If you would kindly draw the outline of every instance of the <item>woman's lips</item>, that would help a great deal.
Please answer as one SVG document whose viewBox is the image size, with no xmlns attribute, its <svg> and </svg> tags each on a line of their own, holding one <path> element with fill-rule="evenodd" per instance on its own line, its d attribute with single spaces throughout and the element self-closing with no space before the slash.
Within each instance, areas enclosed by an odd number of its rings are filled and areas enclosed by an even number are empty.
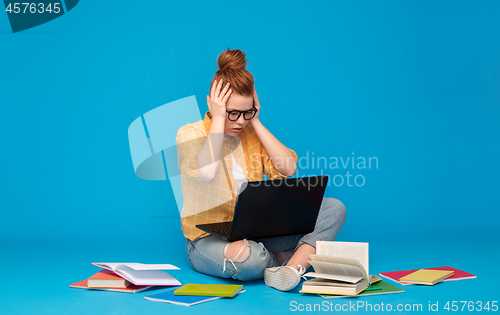
<svg viewBox="0 0 500 315">
<path fill-rule="evenodd" d="M 232 128 L 233 132 L 237 133 L 241 132 L 242 128 Z"/>
</svg>

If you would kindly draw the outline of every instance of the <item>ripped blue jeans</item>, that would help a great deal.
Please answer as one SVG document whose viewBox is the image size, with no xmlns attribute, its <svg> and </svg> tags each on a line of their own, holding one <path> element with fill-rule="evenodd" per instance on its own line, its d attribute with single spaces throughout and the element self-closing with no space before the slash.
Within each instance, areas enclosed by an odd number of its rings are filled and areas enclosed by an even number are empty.
<svg viewBox="0 0 500 315">
<path fill-rule="evenodd" d="M 324 198 L 321 205 L 314 231 L 305 235 L 293 235 L 253 240 L 245 240 L 239 252 L 231 259 L 226 259 L 226 250 L 230 242 L 214 236 L 199 238 L 193 241 L 187 239 L 186 247 L 189 260 L 193 268 L 198 272 L 223 278 L 231 278 L 242 281 L 248 281 L 262 279 L 266 268 L 279 266 L 275 253 L 296 248 L 306 243 L 316 248 L 316 241 L 333 241 L 344 224 L 346 216 L 345 206 L 339 200 L 332 198 Z"/>
</svg>

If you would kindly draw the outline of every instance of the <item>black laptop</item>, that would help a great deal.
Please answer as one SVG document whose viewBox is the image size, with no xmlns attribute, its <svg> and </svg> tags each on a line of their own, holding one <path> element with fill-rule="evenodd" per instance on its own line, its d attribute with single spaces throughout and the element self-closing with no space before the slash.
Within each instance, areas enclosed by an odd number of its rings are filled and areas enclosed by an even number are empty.
<svg viewBox="0 0 500 315">
<path fill-rule="evenodd" d="M 253 240 L 271 237 L 290 235 L 305 234 L 313 232 L 328 180 L 328 175 L 288 179 L 248 182 L 242 185 L 242 191 L 236 203 L 233 221 L 207 224 L 195 225 L 199 229 L 232 242 L 243 239 Z"/>
</svg>

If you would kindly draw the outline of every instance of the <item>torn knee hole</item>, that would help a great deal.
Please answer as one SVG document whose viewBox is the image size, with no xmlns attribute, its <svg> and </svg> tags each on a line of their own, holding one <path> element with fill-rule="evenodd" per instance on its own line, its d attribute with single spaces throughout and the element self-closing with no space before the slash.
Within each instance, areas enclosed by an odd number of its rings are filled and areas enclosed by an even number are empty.
<svg viewBox="0 0 500 315">
<path fill-rule="evenodd" d="M 233 242 L 233 243 L 228 244 L 225 251 L 225 258 L 228 260 L 236 262 L 241 262 L 247 259 L 249 255 L 250 251 L 249 245 L 247 240 L 245 238 L 245 240 Z"/>
</svg>

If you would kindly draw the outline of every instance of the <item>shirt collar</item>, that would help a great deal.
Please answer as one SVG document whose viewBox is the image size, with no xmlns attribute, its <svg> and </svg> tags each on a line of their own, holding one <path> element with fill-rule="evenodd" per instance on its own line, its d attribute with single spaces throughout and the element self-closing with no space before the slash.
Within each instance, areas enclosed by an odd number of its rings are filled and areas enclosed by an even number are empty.
<svg viewBox="0 0 500 315">
<path fill-rule="evenodd" d="M 211 115 L 209 111 L 206 112 L 206 113 L 203 121 L 206 132 L 208 135 L 211 125 Z"/>
</svg>

